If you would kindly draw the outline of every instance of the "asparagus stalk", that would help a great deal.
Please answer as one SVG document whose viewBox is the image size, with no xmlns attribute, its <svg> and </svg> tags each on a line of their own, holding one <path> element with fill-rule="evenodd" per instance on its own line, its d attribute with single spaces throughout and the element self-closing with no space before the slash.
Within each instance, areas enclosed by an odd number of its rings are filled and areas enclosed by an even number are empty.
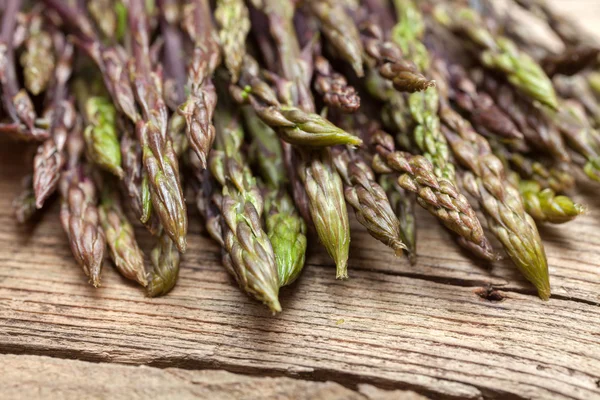
<svg viewBox="0 0 600 400">
<path fill-rule="evenodd" d="M 0 131 L 24 140 L 43 140 L 47 139 L 49 135 L 47 131 L 40 129 L 35 126 L 36 114 L 33 104 L 29 96 L 25 90 L 20 90 L 17 76 L 15 68 L 14 56 L 13 39 L 17 18 L 17 14 L 22 4 L 22 0 L 15 0 L 7 3 L 2 16 L 0 35 L 0 77 L 1 99 L 4 110 L 11 122 L 4 124 L 0 124 Z"/>
<path fill-rule="evenodd" d="M 412 0 L 395 0 L 393 1 L 398 21 L 394 26 L 391 33 L 393 42 L 399 46 L 405 56 L 414 62 L 420 71 L 428 71 L 430 66 L 430 57 L 427 49 L 421 40 L 425 32 L 425 24 L 420 11 Z"/>
<path fill-rule="evenodd" d="M 314 112 L 314 102 L 311 94 L 310 85 L 310 78 L 312 74 L 310 70 L 310 63 L 301 57 L 301 52 L 293 24 L 294 8 L 294 4 L 292 0 L 262 0 L 261 3 L 256 5 L 267 18 L 270 36 L 277 51 L 277 72 L 288 81 L 290 82 L 288 89 L 290 93 L 289 97 L 290 103 L 306 112 Z"/>
<path fill-rule="evenodd" d="M 367 230 L 369 234 L 394 250 L 398 257 L 408 247 L 403 243 L 399 220 L 394 213 L 385 191 L 376 181 L 372 169 L 357 155 L 346 149 L 334 149 L 333 154 L 334 163 L 344 183 L 346 202 L 354 209 L 357 219 Z"/>
<path fill-rule="evenodd" d="M 600 181 L 600 144 L 599 140 L 600 136 L 589 124 L 582 105 L 572 100 L 562 101 L 559 113 L 552 113 L 552 117 L 555 122 L 573 149 L 579 154 L 585 158 L 586 162 L 582 169 L 591 180 Z"/>
<path fill-rule="evenodd" d="M 143 254 L 136 241 L 133 227 L 128 220 L 123 211 L 116 190 L 112 187 L 113 183 L 108 181 L 103 184 L 104 189 L 101 198 L 101 203 L 99 207 L 99 220 L 106 237 L 110 255 L 118 271 L 126 278 L 133 280 L 146 287 L 148 282 L 144 265 L 144 259 Z"/>
<path fill-rule="evenodd" d="M 474 82 L 470 79 L 462 66 L 455 64 L 448 67 L 450 89 L 448 96 L 463 111 L 467 113 L 471 122 L 479 133 L 484 133 L 504 139 L 521 139 L 524 137 L 510 117 L 496 105 L 491 96 L 486 93 L 479 92 Z"/>
<path fill-rule="evenodd" d="M 363 54 L 364 50 L 359 32 L 353 20 L 347 13 L 342 2 L 331 0 L 311 0 L 307 2 L 312 14 L 319 20 L 320 28 L 327 40 L 335 50 L 339 56 L 351 65 L 357 76 L 361 77 L 364 75 L 363 62 Z"/>
<path fill-rule="evenodd" d="M 479 201 L 488 221 L 489 228 L 499 240 L 517 268 L 537 289 L 540 297 L 546 301 L 550 295 L 550 288 L 546 255 L 535 222 L 525 211 L 519 192 L 506 178 L 502 162 L 492 152 L 489 144 L 485 138 L 475 132 L 467 121 L 448 106 L 447 102 L 443 102 L 440 115 L 443 122 L 442 130 L 449 142 L 457 159 L 469 172 L 465 174 L 463 183 L 466 190 Z"/>
<path fill-rule="evenodd" d="M 298 277 L 304 266 L 307 243 L 306 232 L 306 223 L 299 215 L 291 198 L 284 187 L 277 189 L 267 189 L 264 200 L 265 216 L 264 215 L 266 232 L 272 245 L 278 274 L 279 287 L 285 286 L 294 282 Z"/>
<path fill-rule="evenodd" d="M 50 129 L 51 137 L 38 147 L 34 160 L 33 184 L 37 208 L 42 208 L 45 201 L 56 189 L 59 182 L 60 172 L 66 160 L 64 152 L 64 147 L 68 134 L 74 127 L 76 118 L 76 113 L 72 104 L 66 100 L 66 85 L 71 75 L 72 69 L 73 45 L 66 43 L 58 60 L 54 73 L 54 80 L 49 92 L 52 93 L 50 100 L 50 108 L 48 112 L 52 119 Z"/>
<path fill-rule="evenodd" d="M 341 144 L 359 145 L 363 142 L 358 138 L 344 131 L 317 114 L 306 112 L 297 107 L 284 105 L 280 103 L 275 92 L 259 76 L 259 70 L 256 61 L 247 55 L 244 62 L 244 66 L 237 86 L 231 86 L 232 94 L 238 103 L 245 103 L 250 104 L 258 116 L 284 140 L 291 144 L 308 147 L 323 147 Z"/>
<path fill-rule="evenodd" d="M 303 154 L 298 165 L 298 172 L 306 190 L 309 200 L 310 213 L 320 240 L 336 264 L 336 279 L 348 279 L 347 267 L 350 239 L 350 231 L 342 181 L 334 166 L 331 155 L 327 148 L 308 154 Z"/>
<path fill-rule="evenodd" d="M 429 87 L 424 92 L 411 94 L 408 99 L 408 106 L 412 119 L 416 125 L 413 132 L 414 140 L 422 153 L 432 163 L 436 176 L 445 178 L 451 182 L 455 182 L 455 172 L 453 164 L 449 160 L 449 152 L 447 143 L 439 129 L 438 107 L 439 97 L 438 90 L 434 87 Z M 424 33 L 422 15 L 412 1 L 399 1 L 395 4 L 399 21 L 394 28 L 393 33 L 394 43 L 406 50 L 405 56 L 424 68 L 430 65 L 430 59 L 428 52 L 424 50 L 421 40 Z"/>
<path fill-rule="evenodd" d="M 360 98 L 353 87 L 349 85 L 345 77 L 337 72 L 333 71 L 332 67 L 327 59 L 322 56 L 316 56 L 314 59 L 314 67 L 315 75 L 314 86 L 316 91 L 322 96 L 324 103 L 328 106 L 348 113 L 355 112 L 360 106 Z"/>
<path fill-rule="evenodd" d="M 571 99 L 578 101 L 584 106 L 594 125 L 596 126 L 600 125 L 600 106 L 597 97 L 592 88 L 593 74 L 589 74 L 587 78 L 579 75 L 572 77 L 558 76 L 554 77 L 553 82 L 557 91 L 562 98 Z"/>
<path fill-rule="evenodd" d="M 60 217 L 63 228 L 67 235 L 73 255 L 94 287 L 100 286 L 100 277 L 106 242 L 105 236 L 99 220 L 95 186 L 93 182 L 86 174 L 81 158 L 84 146 L 80 128 L 76 126 L 69 134 L 66 144 L 68 157 L 66 170 L 62 173 L 60 182 L 61 204 Z"/>
<path fill-rule="evenodd" d="M 424 91 L 435 86 L 435 82 L 428 79 L 420 73 L 417 66 L 411 61 L 403 57 L 401 49 L 393 42 L 385 40 L 383 33 L 379 27 L 370 21 L 368 21 L 362 25 L 361 35 L 366 55 L 371 59 L 371 63 L 375 66 L 382 77 L 392 82 L 395 89 L 399 91 L 412 93 L 417 92 Z"/>
<path fill-rule="evenodd" d="M 406 245 L 406 249 L 409 261 L 412 265 L 416 264 L 417 258 L 416 246 L 417 238 L 417 230 L 414 201 L 408 191 L 401 188 L 397 183 L 397 176 L 393 174 L 386 174 L 379 177 L 379 184 L 385 191 L 391 206 L 394 211 L 399 222 L 399 231 L 402 242 Z"/>
<path fill-rule="evenodd" d="M 478 84 L 485 91 L 494 99 L 497 106 L 508 115 L 510 116 L 526 139 L 527 143 L 539 150 L 549 154 L 561 161 L 567 162 L 570 161 L 570 156 L 562 137 L 555 125 L 544 113 L 543 109 L 539 108 L 519 95 L 512 87 L 499 81 L 489 74 L 485 73 L 475 77 Z"/>
<path fill-rule="evenodd" d="M 212 123 L 212 119 L 217 101 L 215 89 L 211 79 L 212 74 L 220 62 L 221 56 L 218 40 L 218 36 L 212 22 L 208 0 L 186 0 L 184 4 L 182 27 L 192 41 L 194 47 L 188 67 L 188 96 L 185 102 L 179 107 L 179 113 L 186 118 L 188 140 L 191 148 L 195 151 L 205 169 L 206 167 L 207 157 L 215 137 L 215 129 Z"/>
<path fill-rule="evenodd" d="M 157 214 L 163 228 L 181 252 L 185 252 L 186 248 L 187 220 L 187 212 L 180 181 L 178 160 L 167 132 L 167 118 L 168 112 L 162 96 L 162 82 L 158 74 L 152 71 L 149 53 L 149 43 L 148 30 L 144 6 L 140 0 L 130 0 L 129 9 L 129 23 L 133 30 L 135 39 L 131 41 L 131 46 L 135 60 L 130 72 L 137 100 L 142 110 L 144 119 L 137 122 L 136 129 L 138 140 L 142 146 L 142 161 L 148 176 L 152 205 Z"/>
<path fill-rule="evenodd" d="M 95 164 L 118 177 L 123 178 L 124 174 L 121 164 L 121 155 L 119 142 L 116 129 L 116 111 L 113 105 L 106 97 L 100 96 L 93 96 L 88 98 L 85 104 L 85 117 L 88 123 L 84 131 L 84 137 L 86 144 L 88 156 Z"/>
<path fill-rule="evenodd" d="M 304 265 L 307 243 L 305 222 L 296 209 L 286 189 L 287 180 L 281 146 L 275 133 L 259 119 L 253 111 L 246 107 L 243 111 L 248 131 L 252 137 L 253 157 L 265 184 L 263 189 L 264 205 L 264 216 L 266 231 L 273 248 L 278 274 L 280 287 L 293 283 L 299 275 Z"/>
<path fill-rule="evenodd" d="M 434 14 L 437 21 L 454 31 L 467 37 L 472 44 L 476 46 L 480 62 L 486 67 L 504 74 L 511 85 L 532 100 L 536 100 L 552 109 L 558 109 L 558 101 L 551 81 L 540 66 L 527 54 L 519 50 L 515 44 L 507 38 L 502 36 L 495 36 L 489 31 L 476 11 L 465 7 L 451 8 L 441 5 L 436 7 Z"/>
<path fill-rule="evenodd" d="M 243 60 L 246 50 L 245 42 L 250 29 L 250 23 L 249 12 L 243 0 L 218 0 L 215 12 L 215 18 L 219 26 L 219 36 L 221 43 L 225 65 L 230 73 L 232 82 L 237 82 L 243 64 Z"/>
<path fill-rule="evenodd" d="M 497 143 L 491 143 L 495 155 L 503 161 L 506 169 L 512 168 L 525 180 L 533 181 L 543 189 L 549 189 L 559 193 L 563 193 L 571 189 L 575 186 L 575 179 L 569 164 L 563 164 L 547 166 L 543 162 L 534 160 L 522 154 L 511 151 L 506 147 Z"/>
<path fill-rule="evenodd" d="M 33 175 L 28 175 L 23 179 L 22 186 L 22 191 L 13 199 L 12 206 L 16 220 L 21 224 L 28 222 L 36 214 L 37 210 L 35 202 L 35 194 L 33 188 Z"/>
<path fill-rule="evenodd" d="M 562 224 L 573 220 L 578 216 L 586 211 L 585 206 L 577 203 L 567 196 L 561 195 L 557 195 L 553 190 L 548 188 L 544 189 L 536 181 L 520 180 L 518 183 L 518 188 L 522 198 L 526 212 L 538 223 L 548 222 L 554 224 Z"/>
<path fill-rule="evenodd" d="M 479 222 L 475 213 L 464 196 L 457 191 L 453 183 L 446 178 L 439 177 L 435 174 L 433 165 L 424 156 L 415 156 L 395 150 L 393 138 L 381 131 L 377 131 L 372 137 L 371 144 L 374 148 L 375 154 L 373 161 L 373 169 L 378 173 L 389 173 L 396 172 L 401 174 L 397 181 L 400 187 L 417 195 L 417 203 L 439 219 L 442 224 L 459 236 L 459 243 L 481 258 L 492 260 L 496 258 Z"/>
<path fill-rule="evenodd" d="M 133 126 L 121 120 L 120 124 L 122 128 L 123 135 L 120 141 L 122 165 L 124 173 L 123 185 L 125 194 L 129 199 L 129 203 L 137 218 L 146 226 L 151 219 L 152 214 L 152 204 L 150 192 L 150 188 L 147 174 L 143 167 L 142 158 L 142 150 L 138 143 L 134 137 Z"/>
<path fill-rule="evenodd" d="M 40 14 L 36 13 L 29 19 L 28 34 L 25 44 L 25 49 L 20 58 L 23 69 L 25 88 L 34 95 L 38 95 L 44 91 L 50 82 L 55 65 L 55 60 L 51 35 L 43 29 L 43 19 Z"/>
<path fill-rule="evenodd" d="M 234 277 L 242 290 L 268 306 L 273 313 L 281 311 L 278 295 L 279 287 L 277 268 L 273 249 L 267 234 L 261 226 L 261 219 L 264 203 L 255 179 L 240 152 L 243 139 L 243 132 L 236 119 L 232 115 L 220 114 L 216 116 L 220 127 L 217 143 L 217 150 L 213 151 L 210 163 L 210 169 L 214 177 L 222 186 L 222 195 L 217 204 L 222 217 L 223 257 L 223 264 Z"/>
<path fill-rule="evenodd" d="M 570 48 L 558 55 L 549 54 L 540 61 L 541 65 L 545 72 L 549 77 L 553 77 L 556 75 L 564 75 L 571 76 L 579 73 L 596 62 L 599 54 L 600 54 L 600 49 L 593 47 L 583 47 Z"/>
<path fill-rule="evenodd" d="M 176 246 L 168 234 L 164 233 L 158 237 L 157 242 L 150 255 L 151 260 L 153 267 L 149 275 L 148 283 L 146 288 L 146 292 L 149 297 L 155 297 L 164 295 L 171 291 L 177 282 L 180 264 L 180 254 Z"/>
<path fill-rule="evenodd" d="M 182 32 L 178 29 L 178 25 L 181 21 L 182 8 L 179 1 L 171 0 L 160 0 L 157 2 L 160 9 L 160 26 L 164 44 L 162 50 L 162 63 L 164 70 L 164 88 L 165 102 L 171 110 L 176 111 L 186 98 L 185 89 L 187 78 L 187 73 L 184 55 L 184 44 Z"/>
</svg>

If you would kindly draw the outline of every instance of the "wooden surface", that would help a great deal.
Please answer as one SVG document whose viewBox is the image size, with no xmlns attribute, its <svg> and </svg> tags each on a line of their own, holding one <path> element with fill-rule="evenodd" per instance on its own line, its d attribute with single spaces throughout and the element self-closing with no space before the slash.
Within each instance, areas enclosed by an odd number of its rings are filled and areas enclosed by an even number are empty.
<svg viewBox="0 0 600 400">
<path fill-rule="evenodd" d="M 55 400 L 105 399 L 118 400 L 144 400 L 156 398 L 165 398 L 183 400 L 202 398 L 214 400 L 268 399 L 289 400 L 422 400 L 427 398 L 410 391 L 385 391 L 369 385 L 359 385 L 356 392 L 333 382 L 317 382 L 279 377 L 252 377 L 221 371 L 193 371 L 174 368 L 161 369 L 143 366 L 128 366 L 104 363 L 100 364 L 73 360 L 68 360 L 37 356 L 0 355 L 0 384 L 2 388 L 2 399 L 29 398 L 47 398 Z"/>
<path fill-rule="evenodd" d="M 56 202 L 35 227 L 17 227 L 9 206 L 24 173 L 24 146 L 0 140 L 0 350 L 0 384 L 8 398 L 80 398 L 93 392 L 100 398 L 156 398 L 181 397 L 241 398 L 243 394 L 263 389 L 255 398 L 312 398 L 355 399 L 415 398 L 408 394 L 384 390 L 412 390 L 432 398 L 509 398 L 600 398 L 600 200 L 594 187 L 585 188 L 579 199 L 590 206 L 590 212 L 570 225 L 541 228 L 549 259 L 553 296 L 549 302 L 542 302 L 506 261 L 489 268 L 477 265 L 458 250 L 447 233 L 429 215 L 419 212 L 419 264 L 413 267 L 367 235 L 354 220 L 349 281 L 336 281 L 334 266 L 315 240 L 311 240 L 308 264 L 298 283 L 280 293 L 284 311 L 273 318 L 263 306 L 244 296 L 220 265 L 217 247 L 203 233 L 196 213 L 191 218 L 189 245 L 176 289 L 164 298 L 150 299 L 106 264 L 101 288 L 96 290 L 87 284 L 82 271 L 75 265 L 59 223 Z M 600 9 L 600 1 L 559 1 L 572 9 L 582 6 L 584 18 L 590 20 L 590 10 Z M 144 389 L 134 390 L 132 381 L 144 381 Z M 147 249 L 151 242 L 144 235 L 140 240 Z"/>
</svg>

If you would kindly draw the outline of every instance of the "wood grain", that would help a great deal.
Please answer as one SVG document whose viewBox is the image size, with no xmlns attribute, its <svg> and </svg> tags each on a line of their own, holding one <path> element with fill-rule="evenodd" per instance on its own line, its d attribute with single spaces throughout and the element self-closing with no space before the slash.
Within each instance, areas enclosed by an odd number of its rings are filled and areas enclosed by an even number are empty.
<svg viewBox="0 0 600 400">
<path fill-rule="evenodd" d="M 37 356 L 0 355 L 0 384 L 25 398 L 40 398 L 44 387 L 67 398 L 79 398 L 85 386 L 74 386 L 66 375 L 107 390 L 112 399 L 129 392 L 159 399 L 163 392 L 133 392 L 129 382 L 135 379 L 155 379 L 171 388 L 180 398 L 203 396 L 203 390 L 219 391 L 284 388 L 281 395 L 310 393 L 323 398 L 399 398 L 405 394 L 389 392 L 382 389 L 411 389 L 434 398 L 499 399 L 600 398 L 600 203 L 595 186 L 584 186 L 577 198 L 590 206 L 590 212 L 569 225 L 541 228 L 549 259 L 553 298 L 543 303 L 506 261 L 489 267 L 477 265 L 454 245 L 450 236 L 429 216 L 419 211 L 419 262 L 415 267 L 394 256 L 354 222 L 349 282 L 336 281 L 333 264 L 315 240 L 311 240 L 308 266 L 298 282 L 280 294 L 284 312 L 272 318 L 264 307 L 241 294 L 220 265 L 218 249 L 203 233 L 196 215 L 191 218 L 189 250 L 185 256 L 178 285 L 166 298 L 146 299 L 142 290 L 119 276 L 107 262 L 100 290 L 87 285 L 82 271 L 75 265 L 58 220 L 56 203 L 35 226 L 17 227 L 9 205 L 27 168 L 26 146 L 0 140 L 0 347 L 0 353 Z M 594 20 L 600 11 L 600 2 L 557 0 L 558 7 L 579 14 L 582 24 Z M 242 377 L 221 372 L 193 372 L 198 369 L 216 369 L 264 377 Z M 27 382 L 35 382 L 39 393 L 24 391 Z M 146 249 L 152 244 L 144 234 L 139 239 Z M 56 359 L 81 359 L 89 362 Z"/>
<path fill-rule="evenodd" d="M 384 391 L 368 385 L 360 386 L 358 393 L 333 382 L 316 382 L 280 377 L 250 377 L 216 370 L 194 371 L 172 368 L 160 369 L 142 366 L 138 367 L 104 363 L 94 363 L 35 356 L 0 355 L 0 384 L 3 398 L 15 400 L 38 398 L 50 398 L 56 400 L 102 399 L 121 400 L 171 399 L 186 400 L 201 398 L 215 400 L 248 400 L 252 399 L 301 400 L 426 400 L 426 398 L 410 391 Z"/>
<path fill-rule="evenodd" d="M 224 369 L 235 372 L 335 381 L 352 388 L 363 382 L 390 389 L 409 389 L 440 398 L 590 398 L 600 395 L 600 313 L 594 288 L 599 284 L 594 263 L 580 265 L 563 257 L 553 259 L 577 229 L 587 243 L 572 243 L 592 254 L 599 252 L 593 238 L 599 227 L 593 215 L 585 216 L 579 224 L 560 227 L 564 239 L 547 243 L 553 265 L 554 285 L 574 285 L 564 277 L 569 273 L 587 283 L 572 299 L 557 297 L 543 303 L 519 281 L 507 281 L 504 289 L 486 297 L 487 283 L 498 279 L 459 254 L 435 222 L 422 228 L 419 265 L 410 268 L 402 258 L 387 257 L 387 250 L 358 231 L 355 238 L 350 281 L 335 281 L 333 265 L 316 251 L 298 283 L 282 292 L 283 313 L 272 318 L 263 306 L 243 296 L 220 265 L 216 246 L 201 233 L 197 218 L 192 219 L 189 251 L 182 266 L 179 284 L 171 294 L 161 299 L 146 299 L 142 291 L 122 278 L 107 264 L 101 289 L 93 290 L 72 260 L 54 207 L 32 231 L 16 226 L 9 212 L 10 200 L 18 187 L 20 147 L 6 144 L 0 147 L 0 215 L 0 263 L 0 353 L 35 354 L 92 361 L 196 369 Z M 501 303 L 485 300 L 502 298 Z M 587 276 L 580 271 L 590 269 Z"/>
</svg>

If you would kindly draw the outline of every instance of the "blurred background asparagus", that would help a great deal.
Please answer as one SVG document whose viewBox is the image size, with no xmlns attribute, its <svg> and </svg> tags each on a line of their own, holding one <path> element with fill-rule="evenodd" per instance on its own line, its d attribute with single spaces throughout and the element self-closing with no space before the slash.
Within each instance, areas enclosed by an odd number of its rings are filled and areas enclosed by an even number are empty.
<svg viewBox="0 0 600 400">
<path fill-rule="evenodd" d="M 337 279 L 351 278 L 349 208 L 369 234 L 418 268 L 416 203 L 427 210 L 455 235 L 457 243 L 485 262 L 494 263 L 502 253 L 488 237 L 494 236 L 516 267 L 535 287 L 543 300 L 551 296 L 548 262 L 536 223 L 562 224 L 574 220 L 587 209 L 571 196 L 580 180 L 600 181 L 600 50 L 588 34 L 541 0 L 492 1 L 394 0 L 349 1 L 345 0 L 88 0 L 10 0 L 1 3 L 0 58 L 0 135 L 33 143 L 32 171 L 23 180 L 22 192 L 12 201 L 18 223 L 32 223 L 57 193 L 61 200 L 61 221 L 75 259 L 94 287 L 100 286 L 103 261 L 110 258 L 120 274 L 142 285 L 149 296 L 164 295 L 175 287 L 187 242 L 188 211 L 183 193 L 192 193 L 207 233 L 221 246 L 223 264 L 244 292 L 265 304 L 274 313 L 282 310 L 278 290 L 300 278 L 308 248 L 321 244 L 335 263 Z M 560 50 L 529 37 L 510 13 L 514 6 L 558 34 Z M 154 237 L 155 245 L 146 258 L 133 231 L 138 222 Z"/>
</svg>

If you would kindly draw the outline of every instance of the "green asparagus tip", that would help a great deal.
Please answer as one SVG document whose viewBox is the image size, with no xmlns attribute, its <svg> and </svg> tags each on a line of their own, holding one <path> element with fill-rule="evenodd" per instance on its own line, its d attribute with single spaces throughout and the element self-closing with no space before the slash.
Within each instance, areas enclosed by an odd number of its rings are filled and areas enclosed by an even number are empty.
<svg viewBox="0 0 600 400">
<path fill-rule="evenodd" d="M 185 236 L 181 236 L 177 238 L 177 242 L 176 244 L 179 251 L 182 254 L 186 252 L 187 244 L 186 238 Z"/>
<path fill-rule="evenodd" d="M 265 304 L 269 307 L 273 314 L 275 314 L 282 311 L 282 308 L 278 299 L 277 296 L 275 296 L 270 298 L 269 299 Z"/>
<path fill-rule="evenodd" d="M 344 280 L 348 279 L 347 264 L 347 259 L 342 259 L 344 260 L 336 260 L 336 279 L 343 280 Z"/>
</svg>

